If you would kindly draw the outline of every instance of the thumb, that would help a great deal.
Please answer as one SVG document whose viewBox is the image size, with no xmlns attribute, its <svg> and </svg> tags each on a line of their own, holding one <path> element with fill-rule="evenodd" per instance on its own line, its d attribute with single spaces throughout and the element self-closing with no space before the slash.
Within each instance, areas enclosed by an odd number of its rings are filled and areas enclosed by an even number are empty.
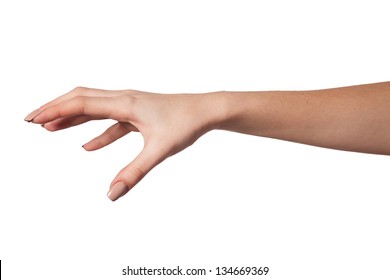
<svg viewBox="0 0 390 280">
<path fill-rule="evenodd" d="M 158 153 L 154 152 L 150 149 L 144 148 L 138 156 L 129 164 L 121 170 L 112 182 L 109 191 L 107 195 L 113 202 L 124 195 L 131 189 L 151 170 L 162 161 L 164 160 L 163 156 Z"/>
</svg>

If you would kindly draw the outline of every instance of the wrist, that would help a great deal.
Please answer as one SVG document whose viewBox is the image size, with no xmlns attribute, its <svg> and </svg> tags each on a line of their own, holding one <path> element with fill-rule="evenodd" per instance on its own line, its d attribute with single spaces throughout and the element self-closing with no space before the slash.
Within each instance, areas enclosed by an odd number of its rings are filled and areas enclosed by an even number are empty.
<svg viewBox="0 0 390 280">
<path fill-rule="evenodd" d="M 235 131 L 235 123 L 239 121 L 241 116 L 246 112 L 248 104 L 243 96 L 246 93 L 239 92 L 222 91 L 216 92 L 209 93 L 211 100 L 212 98 L 213 108 L 211 109 L 213 117 L 213 125 L 212 129 L 225 130 Z"/>
<path fill-rule="evenodd" d="M 206 93 L 201 95 L 202 97 L 204 112 L 205 117 L 206 115 L 207 129 L 208 131 L 216 129 L 223 129 L 224 125 L 229 121 L 230 115 L 232 111 L 229 104 L 230 102 L 229 97 L 229 93 L 225 91 L 219 91 L 217 92 L 212 92 Z"/>
<path fill-rule="evenodd" d="M 267 117 L 269 106 L 269 100 L 270 92 L 258 92 L 252 91 L 242 92 L 222 91 L 220 92 L 210 93 L 214 99 L 215 106 L 213 129 L 217 129 L 259 135 L 262 133 L 262 129 L 267 126 Z"/>
</svg>

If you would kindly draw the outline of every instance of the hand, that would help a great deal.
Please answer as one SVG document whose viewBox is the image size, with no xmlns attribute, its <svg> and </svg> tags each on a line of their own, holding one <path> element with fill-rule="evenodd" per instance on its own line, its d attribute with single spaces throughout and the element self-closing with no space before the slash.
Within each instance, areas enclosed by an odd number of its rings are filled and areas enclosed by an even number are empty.
<svg viewBox="0 0 390 280">
<path fill-rule="evenodd" d="M 27 116 L 26 121 L 42 125 L 46 130 L 53 131 L 67 128 L 87 122 L 91 120 L 110 119 L 118 121 L 100 135 L 84 145 L 85 150 L 90 151 L 99 149 L 109 144 L 131 132 L 140 132 L 144 139 L 144 147 L 138 156 L 129 164 L 119 172 L 112 182 L 107 196 L 114 201 L 125 194 L 133 187 L 152 169 L 168 157 L 177 153 L 194 143 L 199 137 L 213 128 L 218 120 L 218 108 L 214 102 L 216 94 L 159 94 L 130 90 L 112 91 L 84 88 L 79 87 L 64 95 L 44 105 Z"/>
</svg>

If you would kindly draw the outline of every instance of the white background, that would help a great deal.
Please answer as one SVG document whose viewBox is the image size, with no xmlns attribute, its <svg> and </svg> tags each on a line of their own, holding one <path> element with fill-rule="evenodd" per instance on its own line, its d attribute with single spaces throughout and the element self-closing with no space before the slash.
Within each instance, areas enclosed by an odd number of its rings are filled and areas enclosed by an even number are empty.
<svg viewBox="0 0 390 280">
<path fill-rule="evenodd" d="M 23 121 L 24 116 L 42 104 L 78 86 L 112 89 L 134 89 L 166 93 L 226 90 L 316 89 L 389 80 L 390 66 L 389 11 L 386 1 L 111 1 L 8 1 L 0 0 L 0 112 L 1 116 L 0 249 L 4 279 L 153 279 L 149 277 L 132 278 L 121 276 L 122 268 L 144 266 L 152 268 L 173 267 L 214 269 L 218 266 L 269 266 L 271 271 L 264 279 L 389 279 L 390 248 L 389 157 L 336 151 L 280 141 L 219 131 L 210 132 L 188 149 L 162 163 L 126 196 L 113 203 L 105 195 L 115 174 L 136 155 L 142 146 L 142 137 L 134 133 L 99 151 L 87 153 L 80 146 L 102 132 L 111 122 L 92 123 L 53 134 Z M 219 277 L 211 275 L 200 277 L 180 277 L 184 279 L 254 279 L 250 277 Z"/>
</svg>

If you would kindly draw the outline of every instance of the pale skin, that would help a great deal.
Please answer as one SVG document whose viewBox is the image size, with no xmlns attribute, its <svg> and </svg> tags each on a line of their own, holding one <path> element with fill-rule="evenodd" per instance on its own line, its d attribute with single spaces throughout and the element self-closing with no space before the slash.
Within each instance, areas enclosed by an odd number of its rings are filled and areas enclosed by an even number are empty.
<svg viewBox="0 0 390 280">
<path fill-rule="evenodd" d="M 106 131 L 83 146 L 86 151 L 98 150 L 131 132 L 140 132 L 144 139 L 144 147 L 137 157 L 117 174 L 111 184 L 108 196 L 113 201 L 124 195 L 132 188 L 152 169 L 167 158 L 181 151 L 192 144 L 201 136 L 211 130 L 219 129 L 284 140 L 335 149 L 369 153 L 390 155 L 390 82 L 379 83 L 338 88 L 307 91 L 215 92 L 200 94 L 160 94 L 129 90 L 111 91 L 78 87 L 35 110 L 26 117 L 26 121 L 41 125 L 50 132 L 67 128 L 93 120 L 112 119 L 118 121 Z"/>
</svg>

